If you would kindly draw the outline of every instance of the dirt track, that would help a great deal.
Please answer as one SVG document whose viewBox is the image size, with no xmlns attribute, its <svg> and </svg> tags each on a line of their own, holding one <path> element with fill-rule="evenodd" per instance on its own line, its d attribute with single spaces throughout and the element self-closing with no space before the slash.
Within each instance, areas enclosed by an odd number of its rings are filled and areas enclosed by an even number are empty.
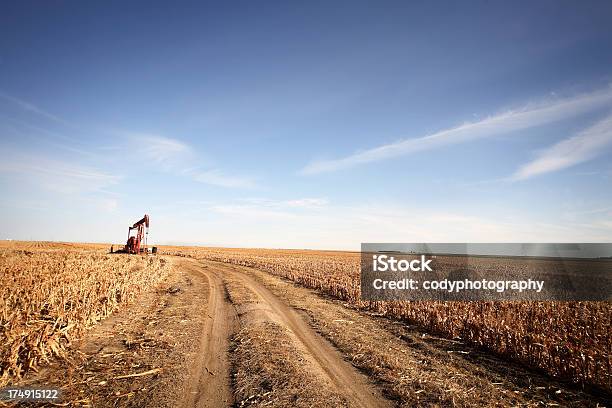
<svg viewBox="0 0 612 408">
<path fill-rule="evenodd" d="M 285 304 L 259 282 L 233 267 L 210 262 L 193 262 L 188 267 L 191 272 L 198 272 L 207 277 L 211 289 L 208 303 L 209 319 L 205 327 L 199 354 L 202 358 L 196 364 L 190 387 L 191 392 L 184 406 L 210 407 L 229 406 L 231 399 L 231 390 L 229 386 L 230 367 L 225 352 L 228 348 L 228 339 L 236 328 L 236 313 L 224 295 L 223 279 L 231 278 L 238 280 L 259 298 L 257 308 L 271 314 L 270 318 L 280 323 L 290 330 L 299 341 L 309 360 L 316 362 L 318 374 L 326 376 L 325 382 L 332 384 L 336 392 L 342 395 L 352 407 L 380 407 L 391 406 L 361 373 L 343 359 L 340 353 L 326 340 L 314 331 L 293 308 Z"/>
<path fill-rule="evenodd" d="M 236 330 L 237 318 L 235 311 L 227 301 L 223 284 L 217 274 L 194 262 L 186 262 L 182 264 L 191 274 L 203 274 L 207 281 L 209 292 L 206 310 L 207 314 L 204 329 L 201 334 L 199 349 L 192 371 L 187 393 L 183 402 L 183 407 L 215 407 L 230 406 L 233 400 L 229 377 L 229 365 L 227 353 L 229 346 L 229 339 L 232 333 Z"/>
</svg>

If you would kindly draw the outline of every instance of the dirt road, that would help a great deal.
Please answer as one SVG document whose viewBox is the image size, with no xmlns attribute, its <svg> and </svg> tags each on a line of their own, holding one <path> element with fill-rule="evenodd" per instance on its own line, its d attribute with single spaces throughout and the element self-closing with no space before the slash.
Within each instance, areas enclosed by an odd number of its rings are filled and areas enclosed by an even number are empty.
<svg viewBox="0 0 612 408">
<path fill-rule="evenodd" d="M 230 335 L 235 332 L 238 323 L 236 312 L 226 299 L 223 283 L 218 274 L 195 262 L 184 262 L 182 267 L 186 269 L 191 275 L 200 274 L 205 277 L 208 287 L 208 297 L 206 309 L 201 311 L 207 315 L 201 335 L 198 350 L 192 370 L 187 393 L 183 402 L 182 407 L 195 407 L 208 408 L 229 406 L 234 402 L 230 384 L 230 373 L 228 355 Z"/>
<path fill-rule="evenodd" d="M 210 262 L 200 261 L 191 263 L 188 267 L 191 273 L 199 272 L 207 278 L 210 288 L 208 303 L 209 319 L 202 334 L 202 341 L 199 354 L 201 359 L 196 363 L 193 379 L 190 388 L 190 395 L 183 406 L 212 407 L 228 406 L 232 400 L 229 382 L 231 369 L 225 352 L 228 348 L 228 339 L 236 329 L 236 312 L 224 294 L 224 281 L 230 279 L 239 281 L 245 288 L 257 296 L 258 308 L 272 314 L 269 319 L 279 322 L 291 331 L 300 343 L 300 348 L 307 353 L 306 359 L 316 362 L 318 375 L 326 376 L 325 382 L 332 385 L 337 393 L 343 396 L 351 407 L 385 407 L 391 405 L 369 381 L 351 365 L 345 361 L 340 353 L 326 340 L 312 329 L 298 312 L 288 305 L 284 303 L 260 283 L 243 272 L 231 266 Z M 248 324 L 249 319 L 243 319 L 244 324 Z"/>
</svg>

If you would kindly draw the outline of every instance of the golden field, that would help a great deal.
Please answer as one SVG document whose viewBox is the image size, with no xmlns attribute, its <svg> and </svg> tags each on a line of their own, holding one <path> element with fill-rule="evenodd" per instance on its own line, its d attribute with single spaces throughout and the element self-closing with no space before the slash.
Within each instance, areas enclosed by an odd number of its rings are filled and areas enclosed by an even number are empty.
<svg viewBox="0 0 612 408">
<path fill-rule="evenodd" d="M 183 247 L 160 247 L 160 253 L 222 262 L 256 268 L 284 278 L 342 300 L 349 306 L 370 311 L 418 325 L 432 332 L 480 346 L 502 356 L 545 371 L 555 377 L 611 390 L 612 304 L 608 302 L 368 302 L 360 301 L 360 254 L 347 252 Z M 0 352 L 0 386 L 15 382 L 27 371 L 55 356 L 61 356 L 71 341 L 81 336 L 85 330 L 162 280 L 168 274 L 169 264 L 161 257 L 148 257 L 107 254 L 109 245 L 0 242 L 0 336 L 3 346 Z"/>
<path fill-rule="evenodd" d="M 541 369 L 556 377 L 611 390 L 612 363 L 610 354 L 612 349 L 612 332 L 611 328 L 612 306 L 610 302 L 367 302 L 360 301 L 360 257 L 358 253 L 323 251 L 164 247 L 164 253 L 223 262 L 256 268 L 291 280 L 306 287 L 313 288 L 346 302 L 355 307 L 374 311 L 393 318 L 399 318 L 450 338 L 461 339 L 537 369 Z"/>
<path fill-rule="evenodd" d="M 0 242 L 0 342 L 4 345 L 0 350 L 0 386 L 16 381 L 27 371 L 48 360 L 53 356 L 61 356 L 71 340 L 80 336 L 84 330 L 110 314 L 120 306 L 130 302 L 141 292 L 161 280 L 167 271 L 166 261 L 161 258 L 107 254 L 109 246 L 90 244 L 28 243 Z"/>
</svg>

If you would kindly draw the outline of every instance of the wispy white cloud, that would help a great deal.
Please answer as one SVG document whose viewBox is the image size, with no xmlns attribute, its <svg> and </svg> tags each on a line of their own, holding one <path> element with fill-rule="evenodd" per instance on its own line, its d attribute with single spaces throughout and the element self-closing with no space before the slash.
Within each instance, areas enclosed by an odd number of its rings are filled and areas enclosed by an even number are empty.
<svg viewBox="0 0 612 408">
<path fill-rule="evenodd" d="M 320 210 L 327 208 L 329 202 L 325 199 L 319 198 L 306 198 L 282 200 L 275 200 L 263 198 L 248 198 L 242 199 L 237 202 L 221 203 L 212 204 L 207 207 L 210 211 L 234 218 L 238 218 L 242 219 L 247 218 L 268 219 L 274 222 L 278 220 L 292 220 L 296 221 L 301 219 L 305 216 L 311 216 L 321 214 Z"/>
<path fill-rule="evenodd" d="M 8 153 L 0 163 L 0 173 L 9 173 L 26 178 L 30 181 L 48 190 L 67 194 L 85 192 L 104 192 L 104 188 L 118 183 L 122 177 L 117 175 L 110 174 L 94 168 L 34 155 L 21 154 L 16 152 Z"/>
<path fill-rule="evenodd" d="M 378 161 L 474 140 L 512 132 L 562 120 L 612 103 L 612 86 L 608 88 L 594 92 L 563 99 L 556 99 L 534 104 L 528 104 L 520 109 L 508 111 L 474 122 L 470 122 L 429 135 L 421 137 L 402 140 L 363 151 L 357 152 L 348 156 L 335 159 L 316 161 L 309 164 L 300 171 L 301 174 L 308 175 L 334 171 L 348 168 L 367 163 Z"/>
<path fill-rule="evenodd" d="M 35 126 L 30 123 L 10 117 L 2 115 L 0 122 L 0 132 L 9 128 L 12 140 L 19 140 L 23 145 L 42 146 L 47 146 L 53 149 L 57 149 L 77 155 L 80 157 L 86 157 L 94 159 L 103 159 L 105 156 L 94 150 L 89 150 L 81 140 L 50 130 L 45 127 Z"/>
<path fill-rule="evenodd" d="M 97 203 L 100 208 L 104 211 L 108 212 L 112 212 L 116 211 L 119 205 L 119 201 L 117 199 L 113 198 L 101 198 L 103 199 L 99 199 Z"/>
<path fill-rule="evenodd" d="M 522 166 L 511 176 L 510 180 L 515 181 L 527 179 L 535 176 L 560 170 L 570 167 L 589 160 L 605 152 L 605 148 L 609 147 L 612 143 L 612 114 L 592 126 L 567 139 L 561 141 L 543 151 L 538 158 Z"/>
<path fill-rule="evenodd" d="M 285 202 L 287 206 L 297 208 L 319 208 L 324 207 L 328 204 L 328 200 L 321 198 L 302 198 L 304 199 L 290 200 Z"/>
<path fill-rule="evenodd" d="M 146 157 L 165 171 L 181 176 L 189 177 L 197 182 L 227 188 L 233 188 L 252 189 L 257 187 L 255 180 L 250 177 L 231 175 L 217 168 L 208 168 L 202 169 L 202 160 L 194 149 L 188 144 L 177 139 L 157 135 L 134 133 L 126 133 L 131 136 L 135 151 L 142 151 Z"/>
<path fill-rule="evenodd" d="M 142 151 L 147 158 L 158 164 L 166 166 L 175 166 L 178 162 L 186 160 L 187 156 L 192 155 L 192 148 L 185 143 L 176 139 L 156 135 L 132 134 L 132 140 L 137 143 L 136 151 Z"/>
<path fill-rule="evenodd" d="M 267 207 L 253 205 L 235 204 L 219 204 L 208 207 L 209 210 L 213 212 L 234 218 L 265 219 L 277 221 L 291 219 L 297 219 L 299 215 L 291 212 L 274 209 Z"/>
<path fill-rule="evenodd" d="M 215 169 L 214 170 L 200 171 L 190 171 L 191 177 L 198 182 L 228 188 L 237 188 L 252 189 L 257 187 L 256 183 L 252 178 L 248 177 L 228 175 L 219 170 Z"/>
<path fill-rule="evenodd" d="M 304 198 L 284 200 L 274 200 L 262 198 L 246 198 L 246 199 L 241 200 L 250 204 L 265 207 L 277 208 L 300 209 L 317 209 L 325 207 L 330 203 L 326 198 Z"/>
<path fill-rule="evenodd" d="M 296 209 L 281 205 L 295 200 L 283 200 L 249 199 L 237 201 L 211 203 L 198 208 L 199 214 L 171 212 L 176 220 L 169 224 L 163 234 L 167 239 L 211 245 L 298 248 L 342 249 L 358 250 L 360 242 L 608 242 L 612 236 L 612 223 L 586 219 L 581 222 L 555 222 L 523 217 L 490 217 L 450 210 L 446 211 L 431 209 L 379 203 L 350 206 L 327 205 L 319 209 Z M 183 218 L 192 221 L 183 222 Z"/>
<path fill-rule="evenodd" d="M 43 109 L 31 103 L 7 94 L 3 92 L 0 92 L 0 97 L 10 102 L 24 110 L 35 114 L 39 116 L 58 123 L 65 125 L 72 126 L 69 122 L 55 115 L 50 113 Z"/>
<path fill-rule="evenodd" d="M 601 220 L 596 222 L 595 225 L 600 228 L 612 231 L 612 220 L 611 222 L 608 218 L 607 220 Z"/>
</svg>

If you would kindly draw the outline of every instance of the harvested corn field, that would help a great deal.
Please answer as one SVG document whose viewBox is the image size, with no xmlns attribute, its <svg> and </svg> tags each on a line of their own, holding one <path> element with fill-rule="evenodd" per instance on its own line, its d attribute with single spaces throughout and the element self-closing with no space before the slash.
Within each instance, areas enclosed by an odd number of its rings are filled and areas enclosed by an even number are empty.
<svg viewBox="0 0 612 408">
<path fill-rule="evenodd" d="M 139 293 L 157 283 L 167 273 L 166 260 L 157 258 L 125 257 L 105 254 L 103 250 L 95 246 L 79 246 L 67 244 L 22 243 L 4 244 L 0 248 L 0 341 L 3 345 L 0 351 L 0 384 L 13 383 L 25 373 L 54 356 L 61 356 L 72 340 L 82 335 L 84 331 L 120 307 L 133 301 Z"/>
<path fill-rule="evenodd" d="M 3 315 L 5 343 L 12 345 L 2 348 L 4 379 L 12 387 L 61 389 L 61 405 L 107 407 L 207 407 L 320 406 L 324 407 L 501 406 L 610 406 L 610 392 L 604 385 L 562 376 L 550 370 L 535 370 L 522 363 L 520 357 L 493 347 L 496 343 L 477 342 L 459 322 L 469 322 L 474 333 L 486 326 L 498 332 L 515 339 L 514 347 L 550 347 L 554 333 L 542 326 L 529 337 L 516 335 L 529 312 L 537 320 L 548 314 L 549 324 L 568 325 L 567 335 L 579 339 L 596 332 L 600 340 L 610 341 L 601 327 L 583 320 L 584 314 L 570 315 L 570 303 L 554 314 L 542 304 L 429 302 L 415 303 L 363 303 L 358 300 L 358 254 L 342 252 L 161 247 L 158 256 L 106 254 L 107 245 L 4 243 L 1 248 L 4 306 L 13 313 Z M 607 303 L 580 304 L 594 317 L 606 312 Z M 586 352 L 605 357 L 602 347 L 592 342 L 581 345 Z M 568 367 L 568 354 L 557 357 L 556 365 Z M 7 288 L 19 280 L 19 290 L 12 291 Z"/>
</svg>

